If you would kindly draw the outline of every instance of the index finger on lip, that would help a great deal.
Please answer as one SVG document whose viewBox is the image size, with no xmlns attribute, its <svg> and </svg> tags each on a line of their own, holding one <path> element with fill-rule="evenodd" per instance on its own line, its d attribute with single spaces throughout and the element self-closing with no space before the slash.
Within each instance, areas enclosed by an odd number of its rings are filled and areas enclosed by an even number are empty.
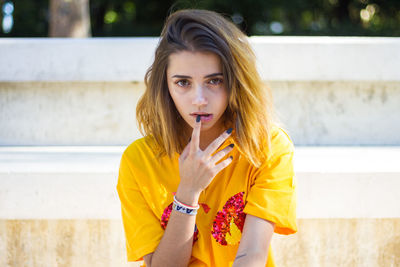
<svg viewBox="0 0 400 267">
<path fill-rule="evenodd" d="M 197 115 L 194 128 L 193 128 L 191 144 L 190 151 L 192 153 L 196 152 L 199 148 L 200 131 L 201 127 L 201 119 L 200 115 Z"/>
</svg>

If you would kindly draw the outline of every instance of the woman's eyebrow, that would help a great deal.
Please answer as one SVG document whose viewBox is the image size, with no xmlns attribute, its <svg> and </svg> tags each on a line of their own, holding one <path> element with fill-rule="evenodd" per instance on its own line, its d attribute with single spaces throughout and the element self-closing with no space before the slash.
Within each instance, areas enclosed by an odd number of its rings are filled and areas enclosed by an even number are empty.
<svg viewBox="0 0 400 267">
<path fill-rule="evenodd" d="M 221 76 L 224 74 L 220 73 L 215 73 L 207 75 L 203 78 L 207 78 L 215 76 Z"/>
<path fill-rule="evenodd" d="M 191 76 L 181 75 L 176 75 L 172 76 L 172 78 L 191 78 Z"/>
<path fill-rule="evenodd" d="M 207 78 L 217 76 L 221 76 L 224 74 L 220 73 L 211 73 L 213 74 L 209 74 L 204 77 L 205 78 Z M 173 75 L 172 78 L 192 78 L 191 76 L 183 75 Z"/>
</svg>

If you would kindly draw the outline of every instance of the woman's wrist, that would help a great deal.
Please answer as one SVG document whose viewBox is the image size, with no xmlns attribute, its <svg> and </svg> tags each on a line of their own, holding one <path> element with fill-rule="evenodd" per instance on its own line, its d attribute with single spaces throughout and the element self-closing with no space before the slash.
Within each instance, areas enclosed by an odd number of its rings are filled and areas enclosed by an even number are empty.
<svg viewBox="0 0 400 267">
<path fill-rule="evenodd" d="M 200 192 L 194 192 L 183 187 L 179 186 L 176 193 L 176 199 L 186 205 L 190 206 L 194 206 L 198 205 L 199 195 L 200 197 Z"/>
</svg>

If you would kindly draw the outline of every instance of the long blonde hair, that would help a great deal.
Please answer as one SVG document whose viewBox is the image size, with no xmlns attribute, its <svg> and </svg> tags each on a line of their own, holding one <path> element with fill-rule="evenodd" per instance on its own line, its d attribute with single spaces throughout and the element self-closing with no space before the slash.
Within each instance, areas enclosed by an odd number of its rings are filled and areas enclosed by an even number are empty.
<svg viewBox="0 0 400 267">
<path fill-rule="evenodd" d="M 256 59 L 246 36 L 231 22 L 218 13 L 212 11 L 192 9 L 176 11 L 168 17 L 163 28 L 155 54 L 154 61 L 147 71 L 145 77 L 145 92 L 139 101 L 136 110 L 136 115 L 140 132 L 144 135 L 153 137 L 157 148 L 157 157 L 159 158 L 165 155 L 172 157 L 176 152 L 181 153 L 190 138 L 184 134 L 184 127 L 186 123 L 180 115 L 169 93 L 166 75 L 168 64 L 169 55 L 183 50 L 190 51 L 212 52 L 219 56 L 223 70 L 224 82 L 228 91 L 228 106 L 223 116 L 225 125 L 233 127 L 235 131 L 233 137 L 240 151 L 251 163 L 257 167 L 265 160 L 264 150 L 266 145 L 270 150 L 271 126 L 279 123 L 275 113 L 271 92 L 269 88 L 265 86 L 256 68 Z"/>
</svg>

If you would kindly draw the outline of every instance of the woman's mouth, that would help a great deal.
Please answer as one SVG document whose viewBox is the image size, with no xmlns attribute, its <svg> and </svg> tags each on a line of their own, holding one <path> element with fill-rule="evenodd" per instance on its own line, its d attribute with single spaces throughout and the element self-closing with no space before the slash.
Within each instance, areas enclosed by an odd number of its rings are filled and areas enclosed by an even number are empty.
<svg viewBox="0 0 400 267">
<path fill-rule="evenodd" d="M 191 116 L 193 116 L 196 121 L 197 115 L 200 115 L 201 117 L 201 122 L 207 122 L 212 120 L 213 118 L 213 114 L 191 114 Z"/>
</svg>

